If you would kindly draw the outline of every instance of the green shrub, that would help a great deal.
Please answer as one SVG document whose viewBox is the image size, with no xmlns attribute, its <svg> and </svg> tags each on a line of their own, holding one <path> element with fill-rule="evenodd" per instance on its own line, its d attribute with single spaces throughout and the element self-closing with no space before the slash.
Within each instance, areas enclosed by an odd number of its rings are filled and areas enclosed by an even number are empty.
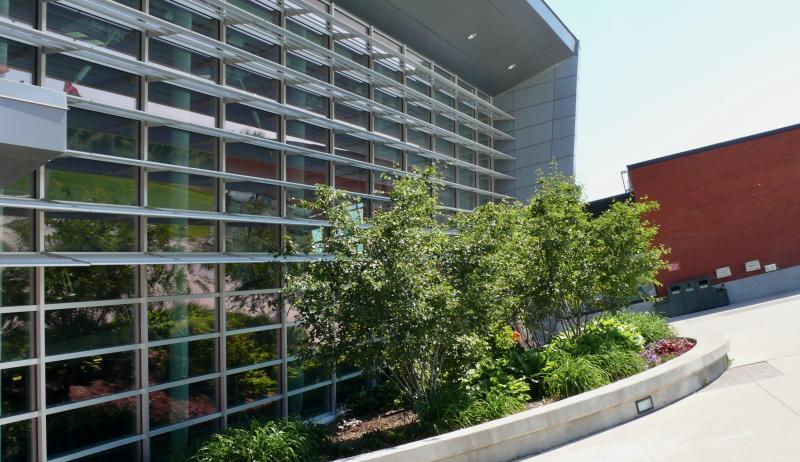
<svg viewBox="0 0 800 462">
<path fill-rule="evenodd" d="M 542 373 L 544 391 L 547 396 L 558 399 L 564 398 L 597 388 L 610 383 L 609 375 L 586 356 L 573 356 L 564 352 L 556 351 L 548 356 L 548 360 Z"/>
<path fill-rule="evenodd" d="M 443 400 L 438 403 L 438 413 L 434 416 L 429 412 L 426 420 L 420 419 L 427 431 L 437 434 L 468 427 L 496 419 L 522 411 L 525 407 L 526 399 L 518 395 L 509 394 L 504 390 L 493 388 L 488 390 L 477 392 L 471 392 L 464 389 L 454 389 L 447 393 L 440 393 L 439 397 L 448 396 L 447 403 Z"/>
<path fill-rule="evenodd" d="M 605 373 L 611 381 L 619 380 L 646 370 L 646 363 L 640 354 L 632 351 L 624 350 L 609 350 L 600 354 L 585 356 L 589 361 Z"/>
<path fill-rule="evenodd" d="M 232 428 L 221 434 L 214 435 L 193 457 L 194 462 L 305 462 L 318 460 L 330 437 L 328 431 L 323 427 L 294 420 L 280 420 L 261 423 L 253 421 L 249 428 Z"/>
<path fill-rule="evenodd" d="M 557 350 L 565 352 L 575 356 L 598 354 L 606 351 L 615 350 L 642 351 L 644 344 L 644 339 L 635 326 L 621 322 L 611 317 L 603 317 L 589 321 L 580 335 L 574 336 L 564 333 L 559 334 L 546 348 L 546 352 Z"/>
<path fill-rule="evenodd" d="M 386 382 L 378 384 L 373 387 L 363 386 L 359 390 L 348 396 L 344 403 L 344 408 L 356 415 L 362 415 L 386 412 L 403 406 L 402 397 L 398 389 L 392 382 L 386 381 Z"/>
<path fill-rule="evenodd" d="M 640 312 L 621 311 L 609 316 L 609 317 L 617 320 L 623 323 L 635 326 L 644 339 L 646 345 L 664 339 L 675 337 L 675 331 L 667 322 L 666 318 L 659 314 L 654 313 Z"/>
</svg>

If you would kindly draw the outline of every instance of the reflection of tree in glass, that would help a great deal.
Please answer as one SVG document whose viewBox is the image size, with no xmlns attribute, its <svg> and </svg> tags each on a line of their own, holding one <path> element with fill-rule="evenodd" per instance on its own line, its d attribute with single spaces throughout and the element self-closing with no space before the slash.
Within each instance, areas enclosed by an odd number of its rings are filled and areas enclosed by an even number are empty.
<svg viewBox="0 0 800 462">
<path fill-rule="evenodd" d="M 175 352 L 169 345 L 150 348 L 148 353 L 149 383 L 155 384 L 184 379 L 214 372 L 216 368 L 216 341 L 212 339 L 188 342 L 188 367 L 182 370 L 180 375 L 175 375 L 175 369 L 170 370 L 170 360 Z"/>
<path fill-rule="evenodd" d="M 31 358 L 33 350 L 33 339 L 31 334 L 33 330 L 33 313 L 27 312 L 21 313 L 10 313 L 0 315 L 0 347 L 1 349 L 0 360 L 4 362 Z"/>
<path fill-rule="evenodd" d="M 276 395 L 279 391 L 277 375 L 277 367 L 268 367 L 270 368 L 252 370 L 230 376 L 228 379 L 228 401 L 229 405 L 251 402 Z"/>
<path fill-rule="evenodd" d="M 135 311 L 132 305 L 51 310 L 45 313 L 45 333 L 47 354 L 55 354 L 132 343 L 135 339 Z"/>
<path fill-rule="evenodd" d="M 128 398 L 51 415 L 47 417 L 48 455 L 54 457 L 73 450 L 87 446 L 97 444 L 136 433 L 138 398 Z"/>
<path fill-rule="evenodd" d="M 226 238 L 228 250 L 234 252 L 279 252 L 279 248 L 277 236 L 277 227 L 269 225 L 263 226 L 244 226 L 228 225 Z"/>
<path fill-rule="evenodd" d="M 228 367 L 235 367 L 266 362 L 277 358 L 277 336 L 278 330 L 271 330 L 233 336 L 227 337 L 227 359 Z"/>
<path fill-rule="evenodd" d="M 6 307 L 10 306 L 27 305 L 33 303 L 31 292 L 32 269 L 28 268 L 15 268 L 0 268 L 0 306 Z"/>
<path fill-rule="evenodd" d="M 226 300 L 227 320 L 227 328 L 230 330 L 276 323 L 280 321 L 279 312 L 279 305 L 277 296 L 273 294 L 259 294 L 261 295 L 240 296 L 228 297 Z"/>
<path fill-rule="evenodd" d="M 71 109 L 67 134 L 67 147 L 74 150 L 127 157 L 131 157 L 137 151 L 136 128 L 136 122 L 129 120 L 78 109 Z M 119 120 L 120 124 L 115 132 L 103 131 L 98 128 L 89 128 L 96 125 L 103 126 L 107 125 L 109 120 Z M 130 136 L 124 136 L 126 132 Z"/>
<path fill-rule="evenodd" d="M 280 269 L 280 265 L 275 263 L 254 263 L 256 264 L 244 263 L 241 264 L 235 263 L 226 265 L 225 272 L 226 285 L 225 290 L 229 292 L 277 288 L 279 285 Z"/>
<path fill-rule="evenodd" d="M 64 213 L 65 214 L 45 214 L 45 249 L 49 251 L 64 251 L 87 252 L 95 251 L 104 252 L 127 252 L 135 250 L 133 218 L 104 215 Z"/>
<path fill-rule="evenodd" d="M 189 300 L 185 301 L 152 302 L 148 311 L 149 340 L 157 340 L 180 337 L 190 335 L 195 335 L 214 332 L 216 328 L 216 309 L 201 305 L 199 301 Z"/>
<path fill-rule="evenodd" d="M 189 265 L 152 265 L 147 267 L 147 280 L 148 296 L 154 296 L 180 295 L 215 292 L 215 266 L 210 264 L 191 264 Z"/>
<path fill-rule="evenodd" d="M 89 301 L 130 298 L 135 296 L 135 272 L 133 266 L 89 266 L 91 267 L 75 268 L 64 267 L 58 268 L 46 268 L 45 279 L 45 290 L 47 303 L 61 303 L 79 301 Z"/>
</svg>

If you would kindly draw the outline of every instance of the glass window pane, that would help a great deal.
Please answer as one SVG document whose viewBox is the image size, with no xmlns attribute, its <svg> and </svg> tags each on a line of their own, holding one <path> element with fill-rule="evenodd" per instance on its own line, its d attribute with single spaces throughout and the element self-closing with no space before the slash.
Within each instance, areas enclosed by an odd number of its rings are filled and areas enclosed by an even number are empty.
<svg viewBox="0 0 800 462">
<path fill-rule="evenodd" d="M 152 385 L 191 378 L 216 372 L 217 339 L 206 339 L 160 346 L 148 348 L 149 383 Z"/>
<path fill-rule="evenodd" d="M 0 370 L 0 392 L 2 392 L 2 400 L 0 400 L 0 417 L 7 417 L 12 415 L 36 410 L 35 386 L 36 366 L 25 366 Z"/>
<path fill-rule="evenodd" d="M 136 342 L 136 310 L 134 305 L 120 305 L 114 306 L 81 308 L 50 310 L 45 312 L 45 348 L 47 355 L 51 355 L 130 344 Z"/>
<path fill-rule="evenodd" d="M 88 267 L 51 267 L 45 268 L 45 303 L 59 303 L 123 299 L 136 297 L 136 273 L 133 266 L 92 266 Z"/>
<path fill-rule="evenodd" d="M 127 351 L 113 354 L 91 356 L 56 362 L 50 362 L 45 365 L 46 385 L 46 400 L 48 407 L 68 403 L 76 402 L 131 390 L 137 387 L 136 372 L 137 368 L 136 351 Z"/>
<path fill-rule="evenodd" d="M 411 171 L 415 167 L 420 169 L 424 169 L 432 165 L 432 159 L 415 153 L 408 153 L 407 159 L 408 163 L 408 170 Z"/>
<path fill-rule="evenodd" d="M 302 418 L 307 418 L 328 412 L 330 412 L 330 386 L 326 386 L 292 396 L 288 398 L 289 410 L 289 414 L 293 416 L 299 416 Z"/>
<path fill-rule="evenodd" d="M 217 138 L 210 136 L 169 127 L 148 127 L 148 160 L 175 165 L 211 170 L 216 170 L 217 160 Z"/>
<path fill-rule="evenodd" d="M 368 161 L 369 151 L 369 141 L 349 135 L 343 134 L 337 134 L 335 137 L 335 154 L 341 156 L 366 162 Z"/>
<path fill-rule="evenodd" d="M 431 118 L 432 112 L 428 109 L 418 105 L 411 103 L 407 104 L 407 113 L 411 116 L 426 122 L 431 122 Z"/>
<path fill-rule="evenodd" d="M 286 180 L 290 182 L 312 185 L 317 184 L 328 184 L 328 161 L 323 160 L 296 154 L 287 153 L 286 158 Z"/>
<path fill-rule="evenodd" d="M 435 90 L 434 95 L 434 99 L 443 103 L 455 109 L 455 98 L 447 93 L 441 90 Z"/>
<path fill-rule="evenodd" d="M 72 107 L 67 114 L 67 149 L 130 158 L 138 158 L 139 122 L 133 120 Z"/>
<path fill-rule="evenodd" d="M 217 111 L 217 99 L 211 96 L 191 90 L 161 82 L 149 82 L 149 94 L 148 112 L 181 121 L 211 127 L 215 126 Z"/>
<path fill-rule="evenodd" d="M 406 81 L 407 86 L 423 94 L 424 95 L 429 96 L 431 91 L 431 86 L 427 82 L 414 77 L 409 76 Z"/>
<path fill-rule="evenodd" d="M 0 299 L 0 307 L 4 307 L 24 305 L 30 305 L 34 303 L 33 295 L 31 289 L 33 281 L 33 268 L 0 267 Z"/>
<path fill-rule="evenodd" d="M 382 144 L 374 143 L 374 162 L 375 164 L 399 169 L 402 163 L 402 151 Z"/>
<path fill-rule="evenodd" d="M 471 187 L 475 187 L 476 179 L 476 174 L 475 172 L 459 166 L 458 171 L 458 183 L 462 185 Z"/>
<path fill-rule="evenodd" d="M 151 392 L 149 397 L 150 407 L 150 421 L 151 429 L 180 422 L 214 413 L 218 411 L 217 394 L 218 381 L 215 379 L 183 385 L 168 389 Z"/>
<path fill-rule="evenodd" d="M 33 211 L 24 209 L 0 207 L 0 252 L 29 252 L 33 251 Z"/>
<path fill-rule="evenodd" d="M 313 78 L 327 82 L 328 80 L 330 68 L 322 63 L 318 63 L 302 57 L 290 52 L 286 54 L 286 66 L 292 69 L 303 73 Z"/>
<path fill-rule="evenodd" d="M 441 153 L 450 156 L 455 157 L 455 144 L 449 141 L 439 137 L 436 137 L 435 142 L 435 152 Z"/>
<path fill-rule="evenodd" d="M 247 409 L 243 411 L 230 414 L 228 418 L 228 422 L 230 426 L 246 426 L 253 420 L 260 422 L 276 419 L 281 417 L 280 401 L 275 401 L 259 406 Z"/>
<path fill-rule="evenodd" d="M 335 164 L 335 171 L 336 175 L 335 180 L 336 188 L 361 193 L 369 193 L 369 180 L 370 170 L 364 169 L 343 164 Z"/>
<path fill-rule="evenodd" d="M 335 72 L 335 86 L 369 99 L 370 92 L 368 83 L 349 76 L 342 72 Z"/>
<path fill-rule="evenodd" d="M 147 218 L 147 239 L 148 251 L 153 252 L 213 252 L 217 250 L 216 229 L 216 223 L 208 220 L 173 218 Z"/>
<path fill-rule="evenodd" d="M 217 201 L 216 192 L 217 182 L 216 178 L 179 172 L 163 171 L 150 171 L 148 175 L 148 206 L 158 208 L 211 211 L 217 211 Z"/>
<path fill-rule="evenodd" d="M 298 360 L 288 363 L 287 369 L 288 383 L 288 390 L 291 391 L 332 379 L 330 369 L 324 368 L 309 361 L 302 362 Z"/>
<path fill-rule="evenodd" d="M 105 103 L 116 107 L 130 109 L 137 109 L 137 102 L 139 91 L 139 77 L 116 69 L 60 54 L 52 54 L 47 56 L 47 75 L 43 86 L 72 95 L 88 98 L 94 101 Z"/>
<path fill-rule="evenodd" d="M 149 43 L 149 60 L 156 63 L 193 75 L 214 81 L 216 81 L 218 76 L 219 60 L 215 58 L 157 39 L 150 38 Z"/>
<path fill-rule="evenodd" d="M 146 267 L 147 295 L 151 297 L 161 296 L 199 294 L 215 292 L 216 285 L 215 280 L 216 266 L 208 264 L 192 264 L 188 265 L 152 265 Z"/>
<path fill-rule="evenodd" d="M 473 209 L 475 206 L 475 193 L 467 191 L 459 190 L 458 193 L 459 208 L 466 209 Z"/>
<path fill-rule="evenodd" d="M 269 224 L 246 223 L 234 222 L 227 222 L 225 231 L 226 233 L 226 250 L 229 252 L 244 252 L 273 253 L 280 251 L 279 238 L 279 225 Z"/>
<path fill-rule="evenodd" d="M 446 187 L 440 191 L 439 195 L 439 199 L 442 205 L 446 207 L 455 207 L 455 198 L 456 196 L 454 188 Z"/>
<path fill-rule="evenodd" d="M 250 333 L 228 336 L 226 340 L 227 344 L 227 367 L 232 368 L 265 362 L 278 359 L 279 355 L 279 329 L 274 329 Z"/>
<path fill-rule="evenodd" d="M 456 125 L 455 121 L 447 117 L 437 114 L 435 117 L 435 125 L 441 128 L 443 128 L 449 131 L 455 131 L 455 127 Z"/>
<path fill-rule="evenodd" d="M 487 191 L 491 191 L 492 189 L 492 181 L 490 176 L 481 174 L 479 175 L 478 176 L 478 186 L 479 188 Z"/>
<path fill-rule="evenodd" d="M 227 376 L 227 402 L 229 407 L 247 403 L 275 396 L 280 393 L 280 366 L 277 365 L 264 368 L 252 370 Z"/>
<path fill-rule="evenodd" d="M 219 21 L 164 0 L 150 0 L 149 7 L 149 13 L 154 16 L 165 20 L 171 23 L 185 28 L 214 39 L 218 39 Z"/>
<path fill-rule="evenodd" d="M 399 140 L 402 138 L 402 124 L 380 117 L 375 117 L 375 131 L 392 137 Z"/>
<path fill-rule="evenodd" d="M 229 131 L 250 136 L 268 139 L 277 139 L 277 134 L 279 119 L 278 115 L 242 104 L 235 104 L 231 103 L 226 105 L 225 120 L 224 128 Z"/>
<path fill-rule="evenodd" d="M 279 211 L 280 195 L 280 186 L 249 182 L 226 182 L 226 211 L 230 213 L 246 214 L 251 215 L 266 215 L 273 216 L 278 215 Z"/>
<path fill-rule="evenodd" d="M 381 104 L 397 110 L 402 110 L 402 98 L 385 92 L 376 90 L 374 93 L 374 100 Z"/>
<path fill-rule="evenodd" d="M 34 174 L 28 174 L 7 184 L 3 187 L 0 187 L 0 195 L 10 196 L 15 197 L 32 198 L 34 194 Z"/>
<path fill-rule="evenodd" d="M 35 23 L 37 8 L 37 2 L 29 0 L 4 0 L 4 8 L 0 9 L 0 16 L 5 17 L 17 22 L 21 22 L 32 25 Z"/>
<path fill-rule="evenodd" d="M 299 146 L 318 151 L 328 152 L 330 143 L 329 138 L 329 130 L 297 120 L 286 120 L 286 142 L 291 145 Z"/>
<path fill-rule="evenodd" d="M 141 460 L 139 443 L 133 443 L 124 446 L 111 449 L 76 459 L 73 459 L 74 462 L 106 462 L 110 461 L 119 462 L 138 462 Z M 127 3 L 133 3 L 129 0 L 126 0 Z M 119 2 L 121 0 L 114 0 Z"/>
<path fill-rule="evenodd" d="M 139 57 L 140 32 L 116 24 L 62 5 L 53 3 L 53 5 L 48 5 L 46 22 L 48 30 L 57 32 L 76 40 L 88 42 L 93 45 L 106 47 L 119 52 L 136 57 Z"/>
<path fill-rule="evenodd" d="M 221 429 L 218 419 L 214 419 L 209 421 L 190 426 L 185 428 L 161 434 L 150 438 L 150 462 L 171 462 L 186 461 L 190 460 L 199 447 L 212 436 Z"/>
<path fill-rule="evenodd" d="M 226 162 L 225 167 L 227 172 L 270 179 L 278 179 L 278 161 L 279 151 L 263 147 L 245 143 L 227 143 L 225 147 Z"/>
<path fill-rule="evenodd" d="M 322 249 L 318 247 L 322 240 L 324 233 L 324 228 L 320 227 L 298 226 L 286 226 L 286 240 L 292 243 L 290 250 L 296 253 L 321 253 Z"/>
<path fill-rule="evenodd" d="M 46 212 L 44 221 L 45 251 L 64 252 L 131 252 L 136 251 L 135 227 L 136 217 L 124 215 L 81 213 L 59 212 Z"/>
<path fill-rule="evenodd" d="M 374 192 L 377 194 L 383 193 L 384 195 L 389 193 L 393 187 L 392 185 L 393 181 L 391 178 L 386 178 L 379 172 L 374 172 Z"/>
<path fill-rule="evenodd" d="M 252 35 L 236 28 L 232 27 L 228 27 L 226 32 L 227 38 L 227 43 L 231 45 L 263 58 L 274 62 L 278 62 L 280 58 L 280 45 L 271 43 L 260 40 Z M 237 6 L 241 7 L 246 4 L 251 5 L 253 4 L 247 0 L 237 0 Z"/>
<path fill-rule="evenodd" d="M 57 413 L 47 416 L 47 451 L 48 457 L 53 458 L 84 448 L 101 444 L 113 440 L 137 434 L 139 432 L 138 417 L 139 397 L 132 397 L 105 403 Z"/>
<path fill-rule="evenodd" d="M 370 113 L 368 112 L 353 108 L 344 104 L 336 103 L 335 106 L 335 119 L 359 126 L 366 129 L 369 125 Z"/>
<path fill-rule="evenodd" d="M 280 322 L 279 298 L 277 294 L 258 294 L 254 295 L 244 295 L 227 297 L 225 301 L 226 305 L 226 321 L 227 329 L 230 330 L 274 324 Z"/>
<path fill-rule="evenodd" d="M 236 66 L 228 65 L 226 68 L 226 85 L 271 99 L 277 100 L 280 83 L 278 80 L 263 76 Z"/>
<path fill-rule="evenodd" d="M 315 197 L 315 191 L 312 189 L 306 189 L 286 188 L 286 216 L 290 218 L 314 218 L 316 214 L 313 210 L 301 206 L 303 201 L 313 201 Z"/>
<path fill-rule="evenodd" d="M 388 65 L 390 63 L 386 60 L 383 60 L 385 64 L 376 61 L 373 66 L 373 69 L 378 73 L 398 82 L 402 82 L 402 72 L 394 66 Z"/>
<path fill-rule="evenodd" d="M 327 49 L 329 42 L 329 37 L 326 33 L 327 22 L 318 16 L 312 13 L 305 14 L 296 18 L 287 18 L 286 27 L 289 31 Z"/>
<path fill-rule="evenodd" d="M 137 167 L 77 158 L 57 158 L 46 164 L 45 175 L 46 189 L 46 199 L 126 205 L 137 205 L 138 201 Z"/>
<path fill-rule="evenodd" d="M 150 341 L 192 336 L 217 332 L 217 298 L 199 298 L 198 299 L 174 300 L 148 303 L 148 337 Z"/>
<path fill-rule="evenodd" d="M 325 116 L 329 116 L 329 99 L 325 97 L 306 91 L 300 89 L 296 87 L 288 86 L 286 89 L 286 103 L 290 105 L 302 108 Z"/>
<path fill-rule="evenodd" d="M 36 447 L 36 433 L 37 419 L 32 419 L 7 424 L 0 426 L 0 460 L 11 462 L 35 462 L 37 450 Z"/>
<path fill-rule="evenodd" d="M 227 0 L 227 2 L 273 24 L 280 24 L 280 12 L 274 9 L 270 4 L 270 0 Z"/>
<path fill-rule="evenodd" d="M 422 148 L 430 150 L 431 148 L 431 134 L 417 130 L 412 129 L 408 128 L 407 131 L 407 141 L 412 144 L 414 144 Z"/>
<path fill-rule="evenodd" d="M 0 313 L 0 353 L 0 361 L 4 362 L 28 359 L 34 357 L 35 353 L 34 334 L 35 328 L 33 312 L 20 312 L 18 313 Z"/>
<path fill-rule="evenodd" d="M 225 291 L 229 292 L 279 288 L 280 282 L 280 265 L 276 263 L 230 263 L 225 265 Z"/>
</svg>

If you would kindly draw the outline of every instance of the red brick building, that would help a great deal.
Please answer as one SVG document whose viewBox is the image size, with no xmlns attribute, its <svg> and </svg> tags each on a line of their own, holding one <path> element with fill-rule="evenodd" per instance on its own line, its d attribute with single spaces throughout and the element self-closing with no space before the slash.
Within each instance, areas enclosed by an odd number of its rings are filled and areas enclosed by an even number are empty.
<svg viewBox="0 0 800 462">
<path fill-rule="evenodd" d="M 671 262 L 671 270 L 662 272 L 658 278 L 665 286 L 693 278 L 710 276 L 712 284 L 725 283 L 732 301 L 800 288 L 800 171 L 800 125 L 787 127 L 627 166 L 630 184 L 637 201 L 644 196 L 660 202 L 661 208 L 648 217 L 660 227 L 657 241 L 672 249 L 667 259 Z M 665 294 L 665 287 L 659 289 L 660 296 Z"/>
</svg>

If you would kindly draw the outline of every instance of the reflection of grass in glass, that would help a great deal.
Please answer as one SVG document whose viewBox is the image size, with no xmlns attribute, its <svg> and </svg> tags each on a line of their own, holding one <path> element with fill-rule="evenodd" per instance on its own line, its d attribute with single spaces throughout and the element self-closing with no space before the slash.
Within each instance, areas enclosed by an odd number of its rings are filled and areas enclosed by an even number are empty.
<svg viewBox="0 0 800 462">
<path fill-rule="evenodd" d="M 152 222 L 155 220 L 151 220 L 148 224 L 148 250 L 156 252 L 166 252 L 170 251 L 177 252 L 191 252 L 214 251 L 216 246 L 215 241 L 215 235 L 213 227 L 208 224 L 174 223 Z"/>
<path fill-rule="evenodd" d="M 279 392 L 278 388 L 277 367 L 269 367 L 269 368 L 253 370 L 229 376 L 228 381 L 228 397 L 229 405 L 249 402 L 273 396 Z"/>
<path fill-rule="evenodd" d="M 277 358 L 277 330 L 266 331 L 232 336 L 227 338 L 227 357 L 228 367 L 235 367 L 264 362 Z"/>
<path fill-rule="evenodd" d="M 182 186 L 172 183 L 168 183 L 153 181 L 148 181 L 148 194 L 149 206 L 153 207 L 174 208 L 183 208 L 175 204 L 175 198 L 179 196 L 181 201 L 188 193 L 188 209 L 195 210 L 211 211 L 215 210 L 216 198 L 215 191 L 196 186 Z"/>
<path fill-rule="evenodd" d="M 215 310 L 205 307 L 194 302 L 160 302 L 152 303 L 148 312 L 149 340 L 158 340 L 198 334 L 211 333 L 216 330 Z M 186 309 L 177 305 L 187 303 Z"/>
<path fill-rule="evenodd" d="M 137 200 L 136 183 L 133 178 L 128 178 L 106 175 L 99 175 L 88 173 L 47 169 L 47 199 L 127 205 L 135 205 Z"/>
</svg>

